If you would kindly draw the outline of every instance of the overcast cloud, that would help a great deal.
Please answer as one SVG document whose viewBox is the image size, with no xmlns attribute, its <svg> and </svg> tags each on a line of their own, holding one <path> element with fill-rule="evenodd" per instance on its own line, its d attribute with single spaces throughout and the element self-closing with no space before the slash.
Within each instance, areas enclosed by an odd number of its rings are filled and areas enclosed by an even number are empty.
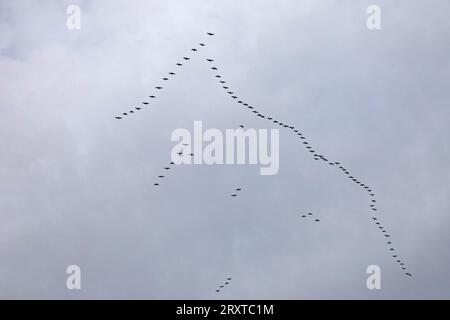
<svg viewBox="0 0 450 320">
<path fill-rule="evenodd" d="M 1 1 L 0 8 L 0 298 L 150 298 L 235 299 L 248 298 L 301 299 L 333 298 L 450 298 L 449 166 L 450 1 L 349 1 L 143 1 Z M 221 74 L 239 96 L 262 112 L 299 127 L 317 151 L 344 165 L 375 190 L 382 220 L 413 277 L 406 277 L 388 253 L 384 238 L 371 222 L 367 195 L 334 168 L 312 159 L 292 132 L 280 129 L 280 170 L 276 176 L 261 176 L 257 165 L 180 166 L 172 169 L 158 189 L 152 185 L 170 160 L 172 130 L 179 128 L 193 129 L 193 120 L 202 120 L 205 128 L 274 128 L 270 123 L 244 111 L 222 91 L 204 60 L 212 56 Z M 177 72 L 148 109 L 118 122 L 113 117 L 145 101 L 169 70 Z M 373 3 L 381 6 L 382 30 L 372 32 L 366 28 L 366 8 Z M 66 290 L 66 268 L 73 263 L 82 269 L 82 290 Z M 381 266 L 382 290 L 366 289 L 366 267 L 373 264 Z M 70 3 L 81 6 L 81 30 L 66 29 L 66 8 Z M 214 291 L 226 277 L 233 277 L 232 284 L 219 294 Z M 321 223 L 305 222 L 299 216 L 312 211 Z M 193 58 L 180 69 L 175 66 L 184 54 Z M 188 50 L 200 42 L 208 44 L 196 54 Z M 229 197 L 236 187 L 243 188 L 238 198 Z"/>
</svg>

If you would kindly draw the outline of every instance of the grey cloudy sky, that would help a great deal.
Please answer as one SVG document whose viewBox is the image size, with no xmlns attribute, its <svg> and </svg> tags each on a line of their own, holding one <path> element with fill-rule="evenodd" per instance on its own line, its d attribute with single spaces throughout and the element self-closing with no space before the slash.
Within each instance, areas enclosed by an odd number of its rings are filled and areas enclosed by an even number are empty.
<svg viewBox="0 0 450 320">
<path fill-rule="evenodd" d="M 424 1 L 225 1 L 0 1 L 0 298 L 170 298 L 215 299 L 266 298 L 283 299 L 352 298 L 450 298 L 449 167 L 450 30 L 450 2 L 444 0 Z M 172 169 L 158 190 L 152 184 L 170 159 L 170 133 L 176 128 L 192 128 L 194 120 L 202 120 L 206 127 L 225 129 L 243 125 L 253 128 L 272 128 L 270 123 L 241 110 L 220 88 L 203 59 L 213 56 L 221 73 L 238 95 L 264 113 L 299 127 L 318 151 L 340 162 L 376 191 L 381 217 L 403 259 L 414 276 L 406 277 L 390 257 L 384 239 L 370 221 L 366 194 L 334 168 L 312 159 L 290 131 L 280 130 L 280 172 L 274 176 L 260 176 L 258 166 L 182 166 Z M 177 73 L 149 109 L 119 122 L 112 117 L 140 103 L 170 70 Z M 77 263 L 82 269 L 82 291 L 66 290 L 66 266 Z M 366 8 L 373 3 L 381 6 L 382 30 L 370 32 L 366 27 Z M 66 29 L 66 8 L 71 3 L 81 7 L 81 30 Z M 380 265 L 382 274 L 381 290 L 366 289 L 367 265 Z M 321 219 L 320 223 L 305 222 L 298 216 L 309 211 Z M 227 277 L 233 277 L 231 285 L 218 295 L 214 290 Z M 184 54 L 194 57 L 180 70 L 174 65 Z M 208 45 L 194 56 L 188 49 L 205 40 Z M 236 199 L 228 196 L 237 186 L 244 189 Z M 213 31 L 216 35 L 207 39 L 206 31 Z"/>
</svg>

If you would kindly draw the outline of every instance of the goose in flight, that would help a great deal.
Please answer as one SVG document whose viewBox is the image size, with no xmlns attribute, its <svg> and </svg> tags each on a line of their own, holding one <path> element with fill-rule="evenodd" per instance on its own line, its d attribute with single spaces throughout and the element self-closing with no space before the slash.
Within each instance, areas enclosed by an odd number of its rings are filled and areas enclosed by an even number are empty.
<svg viewBox="0 0 450 320">
<path fill-rule="evenodd" d="M 159 90 L 163 89 L 163 87 L 159 86 L 154 87 Z"/>
<path fill-rule="evenodd" d="M 187 57 L 183 57 L 183 59 L 187 61 L 188 60 L 191 58 Z"/>
<path fill-rule="evenodd" d="M 192 48 L 191 51 L 196 52 L 198 50 L 196 48 Z"/>
<path fill-rule="evenodd" d="M 230 196 L 235 197 L 237 196 L 237 194 L 233 194 Z"/>
<path fill-rule="evenodd" d="M 142 102 L 142 104 L 147 105 L 150 103 L 148 102 Z"/>
<path fill-rule="evenodd" d="M 165 77 L 161 79 L 165 80 L 164 81 L 170 80 L 169 79 Z"/>
<path fill-rule="evenodd" d="M 236 188 L 236 191 L 241 191 L 243 189 L 240 188 Z"/>
<path fill-rule="evenodd" d="M 154 186 L 159 186 L 159 184 L 158 183 L 154 183 Z"/>
<path fill-rule="evenodd" d="M 157 177 L 159 178 L 164 178 L 164 175 L 160 175 L 160 176 Z"/>
<path fill-rule="evenodd" d="M 232 278 L 227 278 L 228 281 L 232 280 Z"/>
<path fill-rule="evenodd" d="M 207 31 L 207 35 L 212 36 L 214 35 L 214 33 L 208 32 Z"/>
<path fill-rule="evenodd" d="M 229 87 L 227 86 L 223 86 L 224 89 L 229 89 Z"/>
<path fill-rule="evenodd" d="M 199 43 L 199 45 L 203 47 L 204 46 L 206 45 L 202 43 Z"/>
<path fill-rule="evenodd" d="M 126 116 L 128 114 L 126 113 L 121 113 Z"/>
<path fill-rule="evenodd" d="M 171 168 L 169 167 L 164 167 L 165 170 L 169 170 Z"/>
<path fill-rule="evenodd" d="M 182 66 L 182 64 L 180 63 L 175 64 L 178 66 Z"/>
<path fill-rule="evenodd" d="M 134 111 L 132 110 L 130 110 L 129 113 L 134 113 Z"/>
<path fill-rule="evenodd" d="M 173 72 L 169 72 L 169 75 L 175 75 L 175 73 Z"/>
<path fill-rule="evenodd" d="M 143 108 L 137 107 L 134 108 L 139 111 L 140 110 Z"/>
<path fill-rule="evenodd" d="M 122 117 L 118 116 L 117 116 L 114 118 L 119 120 L 123 118 Z"/>
<path fill-rule="evenodd" d="M 152 95 L 148 96 L 151 98 L 156 98 L 156 96 Z"/>
<path fill-rule="evenodd" d="M 220 82 L 221 84 L 225 84 L 227 82 L 222 80 Z"/>
<path fill-rule="evenodd" d="M 215 67 L 211 67 L 212 70 L 217 70 L 217 68 Z"/>
<path fill-rule="evenodd" d="M 209 62 L 213 62 L 214 60 L 209 58 L 205 59 Z"/>
</svg>

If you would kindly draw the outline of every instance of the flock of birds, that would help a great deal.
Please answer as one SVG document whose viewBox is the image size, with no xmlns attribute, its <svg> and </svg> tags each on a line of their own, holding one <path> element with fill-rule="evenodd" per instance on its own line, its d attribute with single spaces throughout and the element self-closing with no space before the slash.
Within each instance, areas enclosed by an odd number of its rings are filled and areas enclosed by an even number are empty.
<svg viewBox="0 0 450 320">
<path fill-rule="evenodd" d="M 153 184 L 156 187 L 160 186 L 160 180 L 166 177 L 166 175 L 165 174 L 161 174 L 157 176 L 158 180 L 158 181 Z M 173 161 L 170 161 L 168 165 L 163 167 L 163 170 L 166 170 L 166 172 L 169 170 L 171 170 L 175 164 Z M 178 156 L 182 157 L 184 154 L 183 150 L 182 152 L 181 150 L 179 153 L 178 151 Z M 192 157 L 195 155 L 192 153 L 187 154 Z M 189 146 L 184 144 L 183 144 L 184 147 Z"/>
<path fill-rule="evenodd" d="M 233 279 L 230 277 L 228 278 L 227 278 L 225 282 L 216 289 L 217 294 L 218 293 L 222 290 L 221 289 L 225 288 L 225 286 L 229 285 L 231 280 Z"/>
<path fill-rule="evenodd" d="M 313 217 L 313 214 L 310 212 L 306 214 L 304 214 L 300 217 L 305 218 Z M 316 218 L 313 220 L 316 222 L 320 222 L 320 219 Z"/>
<path fill-rule="evenodd" d="M 339 162 L 331 160 L 330 158 L 320 153 L 313 147 L 305 136 L 299 129 L 292 125 L 268 115 L 262 113 L 253 106 L 245 101 L 232 89 L 230 85 L 219 72 L 219 69 L 213 58 L 209 57 L 206 60 L 213 75 L 219 85 L 229 97 L 244 109 L 257 117 L 271 122 L 272 124 L 289 131 L 297 136 L 298 140 L 315 161 L 320 161 L 327 165 L 335 167 L 348 179 L 367 193 L 369 200 L 369 210 L 371 213 L 371 219 L 385 239 L 387 245 L 391 256 L 407 276 L 413 276 L 407 269 L 405 263 L 400 257 L 393 245 L 391 236 L 382 223 L 380 217 L 377 216 L 376 196 L 373 190 L 370 186 L 359 179 Z M 150 105 L 149 100 L 141 101 L 141 105 L 114 117 L 118 120 L 122 120 L 124 117 L 132 115 Z M 206 46 L 204 42 L 200 42 L 198 47 L 191 48 L 191 52 L 197 54 L 201 48 Z M 167 81 L 177 74 L 172 71 L 167 73 L 169 74 L 161 79 Z M 237 197 L 241 188 L 236 188 L 234 193 L 230 196 Z M 170 162 L 169 166 L 164 167 L 164 170 L 170 170 L 175 163 Z M 187 62 L 192 58 L 183 55 L 182 59 Z M 154 88 L 159 91 L 163 89 L 163 85 L 159 85 Z M 183 62 L 177 62 L 176 67 L 183 67 Z M 155 93 L 148 96 L 151 100 L 156 98 Z M 207 32 L 208 37 L 214 36 L 214 33 Z M 159 175 L 157 179 L 162 179 L 166 175 Z M 159 181 L 153 184 L 159 187 Z M 240 128 L 245 128 L 241 124 Z M 178 154 L 182 156 L 183 152 Z M 320 221 L 318 218 L 314 221 Z"/>
</svg>

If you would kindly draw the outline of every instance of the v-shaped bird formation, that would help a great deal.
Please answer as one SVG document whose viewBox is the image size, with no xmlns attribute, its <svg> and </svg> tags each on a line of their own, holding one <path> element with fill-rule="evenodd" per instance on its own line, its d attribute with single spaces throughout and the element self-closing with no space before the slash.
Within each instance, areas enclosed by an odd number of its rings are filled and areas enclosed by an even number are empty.
<svg viewBox="0 0 450 320">
<path fill-rule="evenodd" d="M 373 190 L 368 184 L 361 181 L 345 167 L 339 162 L 333 160 L 316 150 L 299 128 L 278 119 L 271 115 L 263 114 L 254 106 L 243 100 L 230 85 L 219 71 L 220 69 L 213 58 L 209 57 L 204 60 L 209 64 L 209 69 L 212 70 L 214 79 L 218 81 L 218 85 L 223 89 L 225 94 L 229 96 L 232 100 L 241 106 L 242 110 L 246 110 L 255 116 L 283 129 L 287 130 L 297 136 L 299 142 L 311 156 L 313 160 L 321 162 L 326 165 L 334 167 L 351 182 L 360 188 L 367 194 L 369 202 L 368 208 L 371 213 L 371 220 L 383 236 L 389 248 L 389 253 L 395 261 L 408 277 L 413 275 L 408 271 L 405 264 L 393 246 L 391 236 L 382 223 L 379 216 L 377 216 L 378 207 L 376 205 L 377 201 Z M 132 109 L 115 116 L 115 119 L 119 120 L 134 115 L 145 108 L 149 108 L 150 104 L 149 100 L 145 100 L 138 106 L 133 107 Z M 200 42 L 197 47 L 190 48 L 190 51 L 197 55 L 200 49 L 206 46 L 204 42 Z M 165 82 L 169 81 L 172 77 L 177 76 L 175 72 L 171 71 L 161 79 Z M 153 185 L 160 186 L 159 180 L 165 178 L 166 174 L 160 174 L 157 181 Z M 231 197 L 237 197 L 242 188 L 236 188 Z M 190 62 L 191 56 L 181 56 L 185 63 Z M 174 164 L 172 161 L 168 166 L 164 167 L 166 171 L 170 170 Z M 178 61 L 175 65 L 180 69 L 184 64 Z M 165 88 L 161 85 L 153 87 L 159 91 Z M 154 100 L 157 96 L 153 93 L 147 97 Z M 215 34 L 208 32 L 206 36 L 210 37 Z M 301 216 L 306 219 L 310 214 Z M 316 218 L 314 221 L 318 222 L 321 220 Z M 241 124 L 240 128 L 245 128 Z M 220 288 L 215 291 L 219 292 Z"/>
</svg>

